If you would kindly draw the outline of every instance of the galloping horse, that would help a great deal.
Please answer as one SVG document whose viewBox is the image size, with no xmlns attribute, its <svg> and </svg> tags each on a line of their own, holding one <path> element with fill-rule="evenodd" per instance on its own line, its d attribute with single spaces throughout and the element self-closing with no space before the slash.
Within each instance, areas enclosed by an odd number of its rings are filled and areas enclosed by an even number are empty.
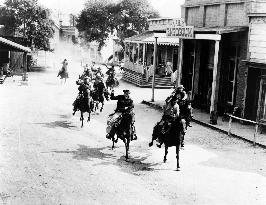
<svg viewBox="0 0 266 205">
<path fill-rule="evenodd" d="M 74 111 L 73 114 L 74 116 L 76 112 L 77 111 L 79 110 L 81 114 L 80 119 L 81 123 L 82 121 L 81 127 L 83 127 L 84 116 L 83 116 L 85 112 L 88 112 L 89 115 L 87 121 L 88 122 L 90 121 L 90 117 L 92 104 L 92 100 L 90 96 L 88 97 L 84 96 L 83 94 L 79 94 L 76 100 L 74 101 L 73 106 L 74 106 L 73 111 Z"/>
<path fill-rule="evenodd" d="M 92 111 L 97 111 L 95 110 L 99 109 L 99 103 L 101 103 L 100 113 L 101 112 L 102 112 L 104 104 L 104 97 L 108 102 L 109 98 L 109 93 L 102 82 L 101 82 L 97 84 L 94 84 L 94 89 L 91 93 L 91 98 L 92 96 L 94 106 L 93 108 L 94 110 Z"/>
<path fill-rule="evenodd" d="M 67 72 L 68 63 L 66 59 L 62 62 L 63 65 L 61 69 L 59 71 L 57 77 L 59 77 L 60 75 L 61 83 L 63 83 L 63 79 L 64 79 L 64 83 L 66 83 L 66 79 L 69 78 L 68 71 Z"/>
<path fill-rule="evenodd" d="M 119 86 L 119 82 L 115 77 L 114 75 L 109 75 L 107 79 L 105 84 L 106 84 L 107 91 L 108 89 L 113 90 L 113 88 Z"/>
<path fill-rule="evenodd" d="M 181 120 L 179 116 L 170 124 L 172 125 L 168 125 L 167 123 L 164 123 L 162 126 L 160 122 L 159 122 L 156 124 L 153 130 L 152 138 L 152 142 L 149 143 L 149 146 L 152 146 L 154 140 L 158 140 L 160 143 L 160 144 L 156 146 L 160 147 L 162 143 L 163 144 L 165 145 L 165 149 L 164 164 L 167 160 L 168 148 L 174 146 L 176 147 L 177 170 L 178 171 L 180 167 L 179 164 L 179 156 L 180 146 L 183 139 L 182 126 L 183 126 Z"/>
<path fill-rule="evenodd" d="M 132 116 L 130 113 L 126 112 L 124 113 L 123 113 L 119 116 L 114 124 L 111 128 L 110 132 L 108 133 L 112 136 L 112 143 L 113 141 L 112 149 L 114 149 L 114 144 L 118 142 L 118 139 L 120 139 L 124 142 L 126 151 L 126 156 L 125 154 L 126 162 L 128 159 L 129 145 L 133 135 Z M 115 140 L 115 133 L 117 137 Z M 112 116 L 111 114 L 110 116 Z"/>
</svg>

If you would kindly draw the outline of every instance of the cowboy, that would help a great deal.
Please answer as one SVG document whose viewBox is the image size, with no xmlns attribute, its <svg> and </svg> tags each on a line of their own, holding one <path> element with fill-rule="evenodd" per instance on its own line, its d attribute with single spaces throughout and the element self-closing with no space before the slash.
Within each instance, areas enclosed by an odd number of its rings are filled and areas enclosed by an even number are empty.
<svg viewBox="0 0 266 205">
<path fill-rule="evenodd" d="M 99 100 L 101 102 L 105 101 L 104 100 L 103 94 L 105 89 L 106 89 L 102 79 L 101 77 L 97 75 L 95 79 L 95 82 L 93 84 L 94 91 L 98 93 L 96 94 L 99 94 L 98 98 L 99 97 L 98 101 Z"/>
<path fill-rule="evenodd" d="M 88 64 L 86 64 L 84 68 L 83 76 L 84 74 L 84 76 L 88 76 L 90 81 L 91 80 L 93 79 L 93 71 L 92 73 L 91 68 L 88 67 Z"/>
<path fill-rule="evenodd" d="M 80 84 L 78 88 L 79 92 L 79 94 L 75 101 L 74 100 L 73 107 L 74 105 L 73 111 L 76 112 L 77 110 L 78 104 L 80 101 L 81 100 L 85 100 L 88 105 L 88 110 L 89 108 L 89 100 L 88 100 L 90 96 L 90 92 L 92 88 L 92 87 L 89 81 L 89 77 L 85 76 L 82 83 Z"/>
<path fill-rule="evenodd" d="M 95 67 L 95 62 L 92 62 L 91 68 L 92 72 L 96 72 L 97 70 L 96 65 Z"/>
<path fill-rule="evenodd" d="M 164 134 L 167 133 L 170 129 L 172 125 L 172 123 L 176 121 L 180 114 L 180 112 L 179 107 L 177 99 L 178 100 L 175 96 L 171 98 L 169 102 L 164 105 L 163 111 L 163 115 L 161 120 L 158 124 L 158 126 L 162 127 L 161 133 L 163 134 L 161 137 L 164 137 Z M 157 146 L 160 148 L 164 141 L 164 139 L 163 138 L 159 138 L 158 140 L 159 144 Z"/>
<path fill-rule="evenodd" d="M 103 78 L 104 78 L 104 75 L 101 69 L 101 67 L 98 67 L 97 72 L 96 70 L 95 75 L 100 77 Z"/>
<path fill-rule="evenodd" d="M 115 70 L 113 64 L 112 67 L 108 68 L 108 71 L 105 73 L 109 76 L 110 76 L 114 77 L 115 75 Z"/>
<path fill-rule="evenodd" d="M 114 113 L 109 116 L 112 117 L 111 121 L 114 122 L 116 122 L 120 117 L 123 113 L 127 113 L 130 115 L 131 119 L 130 119 L 133 130 L 132 140 L 136 140 L 137 138 L 137 137 L 134 124 L 135 119 L 134 118 L 134 114 L 133 110 L 134 106 L 133 101 L 129 96 L 130 92 L 129 90 L 123 90 L 124 94 L 125 95 L 121 95 L 115 96 L 114 94 L 114 90 L 112 90 L 110 99 L 113 100 L 117 100 L 117 106 Z M 114 137 L 109 134 L 108 133 L 106 137 L 109 139 L 111 139 Z"/>
</svg>

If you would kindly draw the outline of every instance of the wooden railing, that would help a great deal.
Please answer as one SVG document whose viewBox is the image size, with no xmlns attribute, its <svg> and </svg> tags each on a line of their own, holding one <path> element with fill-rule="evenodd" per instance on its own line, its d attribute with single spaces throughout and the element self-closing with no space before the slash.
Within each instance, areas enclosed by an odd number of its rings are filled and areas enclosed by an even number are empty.
<svg viewBox="0 0 266 205">
<path fill-rule="evenodd" d="M 232 119 L 236 119 L 241 121 L 250 123 L 255 125 L 254 131 L 253 144 L 255 147 L 256 145 L 257 137 L 258 133 L 258 129 L 260 124 L 261 123 L 250 120 L 238 117 L 235 116 L 227 113 L 226 115 L 230 116 L 229 117 L 229 122 L 228 135 L 230 136 L 232 132 L 231 133 L 232 127 Z"/>
</svg>

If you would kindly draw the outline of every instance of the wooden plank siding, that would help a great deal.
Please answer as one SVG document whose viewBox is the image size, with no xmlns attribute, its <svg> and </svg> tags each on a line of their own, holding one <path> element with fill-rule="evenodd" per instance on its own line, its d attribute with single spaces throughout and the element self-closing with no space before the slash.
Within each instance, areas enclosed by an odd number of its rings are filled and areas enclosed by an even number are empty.
<svg viewBox="0 0 266 205">
<path fill-rule="evenodd" d="M 266 17 L 253 17 L 251 18 L 250 27 L 250 35 L 249 44 L 250 60 L 251 62 L 260 63 L 266 63 Z"/>
</svg>

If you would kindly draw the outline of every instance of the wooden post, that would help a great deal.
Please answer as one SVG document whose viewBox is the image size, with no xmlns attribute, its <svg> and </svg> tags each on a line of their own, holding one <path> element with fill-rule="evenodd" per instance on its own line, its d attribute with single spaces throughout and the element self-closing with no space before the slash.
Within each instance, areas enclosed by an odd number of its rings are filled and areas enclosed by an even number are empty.
<svg viewBox="0 0 266 205">
<path fill-rule="evenodd" d="M 140 43 L 138 43 L 137 46 L 138 46 L 138 50 L 137 63 L 139 66 L 139 62 L 140 52 Z"/>
<path fill-rule="evenodd" d="M 145 65 L 146 51 L 146 45 L 147 44 L 143 43 L 143 62 L 142 63 L 144 67 Z"/>
<path fill-rule="evenodd" d="M 255 126 L 255 130 L 253 142 L 253 145 L 256 146 L 256 140 L 258 132 L 258 126 L 260 125 L 256 124 Z"/>
<path fill-rule="evenodd" d="M 126 57 L 127 53 L 126 55 L 127 49 L 127 43 L 125 42 L 124 55 L 124 62 L 126 61 Z"/>
<path fill-rule="evenodd" d="M 230 114 L 229 123 L 228 135 L 231 136 L 231 132 L 232 124 L 232 118 Z"/>
<path fill-rule="evenodd" d="M 217 112 L 218 90 L 217 79 L 218 67 L 219 51 L 220 41 L 216 39 L 215 44 L 214 62 L 213 73 L 212 91 L 211 98 L 210 115 L 210 123 L 213 124 L 217 124 Z"/>
<path fill-rule="evenodd" d="M 181 83 L 182 68 L 183 62 L 183 58 L 184 44 L 183 39 L 180 39 L 179 42 L 180 42 L 179 45 L 179 52 L 178 67 L 176 83 L 176 87 L 180 85 Z"/>
<path fill-rule="evenodd" d="M 153 72 L 152 87 L 152 97 L 151 102 L 154 102 L 154 96 L 155 80 L 155 75 L 157 64 L 157 38 L 159 37 L 155 37 L 154 47 L 154 51 L 153 64 Z"/>
<path fill-rule="evenodd" d="M 194 98 L 194 85 L 195 73 L 196 59 L 196 49 L 197 43 L 195 39 L 194 42 L 194 46 L 193 57 L 193 61 L 192 76 L 192 83 L 191 87 L 192 85 L 191 90 L 192 98 Z"/>
</svg>

